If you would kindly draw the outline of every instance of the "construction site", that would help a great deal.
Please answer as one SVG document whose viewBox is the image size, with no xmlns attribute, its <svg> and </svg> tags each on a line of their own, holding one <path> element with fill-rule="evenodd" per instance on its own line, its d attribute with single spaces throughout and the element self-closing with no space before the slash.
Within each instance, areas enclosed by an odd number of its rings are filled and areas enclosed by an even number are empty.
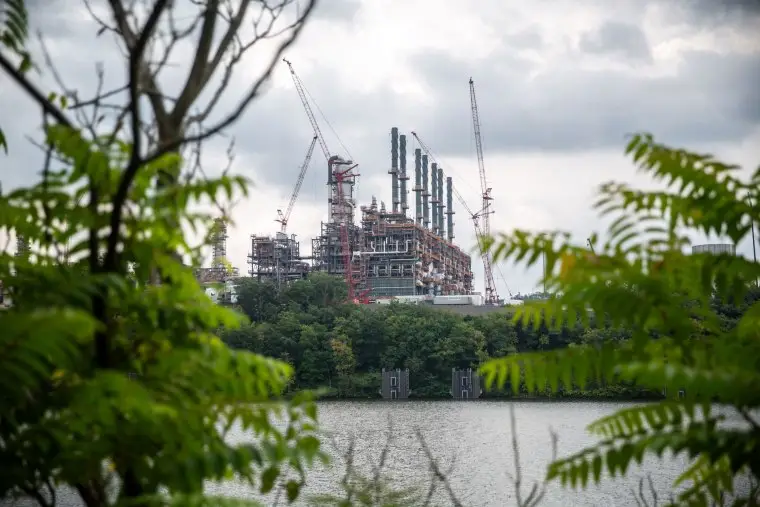
<svg viewBox="0 0 760 507">
<path fill-rule="evenodd" d="M 343 277 L 347 283 L 350 297 L 359 302 L 399 296 L 471 294 L 472 290 L 471 257 L 454 244 L 454 234 L 452 177 L 444 178 L 443 170 L 429 160 L 419 147 L 413 151 L 414 177 L 412 186 L 407 171 L 407 136 L 394 127 L 391 131 L 390 166 L 391 207 L 373 198 L 368 205 L 357 205 L 353 192 L 358 175 L 356 163 L 332 155 L 327 161 L 328 217 L 321 224 L 319 235 L 311 239 L 311 255 L 303 256 L 296 237 L 285 233 L 289 209 L 280 215 L 281 231 L 271 236 L 251 236 L 251 252 L 249 256 L 250 275 L 255 278 L 281 284 L 304 278 L 310 271 L 318 271 Z M 408 199 L 409 188 L 414 195 L 414 216 L 410 216 Z"/>
<path fill-rule="evenodd" d="M 280 231 L 266 235 L 252 235 L 248 257 L 249 275 L 255 279 L 274 283 L 279 287 L 307 277 L 310 272 L 322 272 L 342 277 L 346 281 L 349 301 L 366 304 L 395 298 L 457 300 L 456 296 L 473 295 L 472 258 L 455 244 L 454 196 L 473 222 L 478 240 L 486 233 L 490 209 L 490 189 L 485 189 L 485 176 L 482 172 L 483 208 L 474 214 L 455 189 L 451 176 L 445 176 L 443 168 L 414 131 L 411 138 L 395 127 L 391 129 L 389 167 L 390 207 L 373 196 L 370 202 L 363 205 L 357 203 L 355 193 L 359 164 L 334 154 L 329 150 L 300 79 L 289 62 L 285 60 L 314 134 L 303 161 L 288 206 L 276 212 Z M 319 233 L 310 240 L 310 252 L 304 253 L 298 240 L 287 232 L 288 223 L 317 144 L 325 157 L 327 216 L 321 223 Z M 223 243 L 226 233 L 223 224 L 219 224 L 219 245 L 215 246 L 215 265 L 197 274 L 210 282 L 223 282 L 229 278 L 229 270 L 221 265 L 225 255 Z M 481 298 L 486 304 L 499 305 L 487 254 L 482 256 L 486 270 L 485 293 Z M 470 82 L 475 132 L 479 138 L 479 124 L 472 80 Z M 408 154 L 407 145 L 412 138 L 416 147 Z M 478 141 L 479 162 L 482 171 L 482 148 Z M 410 195 L 414 198 L 413 209 L 409 202 Z"/>
</svg>

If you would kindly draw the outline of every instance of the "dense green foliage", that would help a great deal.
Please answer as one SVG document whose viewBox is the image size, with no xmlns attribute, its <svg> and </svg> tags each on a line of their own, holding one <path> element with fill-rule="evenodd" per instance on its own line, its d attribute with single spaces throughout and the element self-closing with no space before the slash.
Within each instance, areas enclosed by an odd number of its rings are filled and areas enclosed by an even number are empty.
<svg viewBox="0 0 760 507">
<path fill-rule="evenodd" d="M 641 191 L 616 182 L 602 185 L 596 208 L 614 218 L 603 246 L 593 237 L 594 250 L 571 244 L 566 234 L 517 231 L 486 242 L 496 259 L 509 259 L 531 264 L 545 256 L 547 268 L 546 285 L 555 296 L 542 303 L 529 305 L 516 311 L 515 321 L 536 326 L 546 323 L 556 330 L 601 315 L 614 327 L 630 330 L 630 339 L 545 352 L 512 355 L 489 362 L 482 369 L 491 384 L 502 385 L 523 375 L 531 390 L 558 389 L 563 385 L 610 381 L 615 377 L 652 390 L 671 385 L 681 387 L 685 396 L 619 412 L 592 424 L 589 429 L 601 439 L 597 445 L 551 464 L 548 476 L 576 486 L 600 480 L 604 467 L 612 475 L 624 474 L 633 461 L 640 462 L 646 454 L 662 455 L 666 451 L 688 455 L 694 463 L 676 482 L 688 487 L 678 498 L 681 504 L 700 505 L 723 501 L 723 494 L 736 493 L 738 505 L 757 504 L 758 491 L 734 490 L 735 480 L 743 474 L 760 477 L 760 423 L 753 413 L 760 407 L 760 306 L 756 296 L 760 265 L 752 260 L 728 254 L 686 254 L 688 231 L 726 237 L 735 245 L 747 237 L 759 219 L 760 169 L 743 179 L 738 167 L 723 164 L 707 154 L 692 153 L 658 144 L 649 135 L 634 136 L 627 150 L 639 167 L 662 185 L 663 191 Z M 746 423 L 742 426 L 723 424 L 725 414 L 713 411 L 713 403 L 725 405 Z M 747 302 L 745 312 L 732 314 L 733 325 L 726 325 L 724 306 L 714 304 L 716 298 L 728 305 Z"/>
<path fill-rule="evenodd" d="M 118 502 L 134 504 L 188 504 L 190 496 L 210 505 L 222 505 L 223 499 L 201 499 L 204 482 L 238 476 L 256 485 L 264 494 L 276 486 L 281 475 L 291 469 L 288 497 L 297 496 L 305 468 L 319 453 L 319 442 L 315 436 L 315 407 L 304 394 L 285 402 L 276 402 L 292 374 L 289 365 L 246 352 L 229 350 L 213 333 L 218 327 L 233 328 L 241 324 L 241 315 L 211 303 L 195 281 L 191 268 L 180 263 L 172 251 L 198 262 L 200 250 L 188 244 L 179 225 L 209 228 L 213 217 L 190 207 L 197 199 L 227 197 L 246 186 L 243 179 L 191 180 L 180 186 L 155 187 L 159 171 L 175 170 L 180 160 L 171 154 L 139 167 L 130 180 L 125 171 L 131 147 L 111 138 L 88 140 L 72 129 L 50 126 L 46 138 L 65 166 L 59 171 L 49 170 L 43 182 L 0 197 L 0 228 L 26 236 L 33 253 L 28 259 L 0 252 L 0 276 L 14 304 L 0 313 L 0 495 L 24 493 L 47 505 L 42 493 L 61 483 L 74 487 L 88 507 Z M 233 424 L 240 425 L 254 437 L 250 442 L 234 445 L 224 439 Z M 114 210 L 124 210 L 123 222 L 113 229 Z M 139 283 L 158 274 L 161 284 Z"/>
<path fill-rule="evenodd" d="M 290 363 L 295 369 L 294 388 L 330 387 L 332 395 L 340 397 L 378 397 L 381 368 L 410 368 L 412 397 L 450 397 L 451 368 L 476 368 L 488 359 L 516 353 L 623 342 L 633 336 L 630 330 L 597 324 L 592 317 L 588 325 L 578 323 L 553 330 L 542 324 L 537 329 L 513 321 L 511 308 L 477 317 L 467 316 L 425 306 L 396 304 L 373 307 L 341 303 L 345 297 L 345 286 L 341 279 L 315 272 L 306 280 L 294 283 L 279 293 L 275 285 L 243 277 L 238 283 L 238 306 L 252 320 L 250 325 L 222 332 L 221 338 L 232 347 L 249 350 Z M 555 392 L 548 389 L 538 394 L 549 396 L 617 397 L 622 398 L 661 397 L 662 389 L 644 389 L 620 382 L 592 383 L 581 387 L 577 385 Z M 727 305 L 715 300 L 713 304 L 725 327 L 732 327 L 747 305 Z M 510 389 L 485 393 L 489 396 L 511 395 Z M 529 395 L 527 385 L 522 380 L 519 394 Z M 747 296 L 757 299 L 758 293 Z"/>
</svg>

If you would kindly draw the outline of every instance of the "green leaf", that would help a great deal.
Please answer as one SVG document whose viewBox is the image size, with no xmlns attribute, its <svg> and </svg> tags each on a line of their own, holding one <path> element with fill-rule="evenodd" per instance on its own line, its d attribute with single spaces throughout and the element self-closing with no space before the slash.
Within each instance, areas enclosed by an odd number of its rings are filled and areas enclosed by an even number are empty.
<svg viewBox="0 0 760 507">
<path fill-rule="evenodd" d="M 292 480 L 286 483 L 286 489 L 287 499 L 289 503 L 294 502 L 298 497 L 300 493 L 301 485 L 300 483 Z"/>
<path fill-rule="evenodd" d="M 270 467 L 265 470 L 262 475 L 261 480 L 261 484 L 260 491 L 262 494 L 266 494 L 270 492 L 273 488 L 277 479 L 280 474 L 279 468 L 275 467 Z"/>
</svg>

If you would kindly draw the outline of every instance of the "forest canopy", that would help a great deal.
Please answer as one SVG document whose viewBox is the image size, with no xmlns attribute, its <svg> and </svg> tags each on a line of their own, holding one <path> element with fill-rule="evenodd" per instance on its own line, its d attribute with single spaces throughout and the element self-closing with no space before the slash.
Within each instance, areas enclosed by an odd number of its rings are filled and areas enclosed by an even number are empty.
<svg viewBox="0 0 760 507">
<path fill-rule="evenodd" d="M 383 305 L 363 305 L 345 304 L 345 284 L 341 278 L 314 272 L 307 279 L 293 283 L 279 292 L 274 284 L 243 277 L 237 281 L 238 308 L 251 319 L 251 324 L 238 329 L 222 331 L 221 337 L 230 347 L 247 350 L 285 361 L 294 367 L 293 389 L 328 387 L 331 396 L 370 398 L 379 396 L 380 372 L 383 368 L 410 368 L 412 397 L 431 398 L 450 398 L 451 368 L 477 368 L 489 359 L 511 354 L 624 341 L 630 338 L 630 330 L 611 326 L 593 319 L 589 327 L 579 324 L 556 331 L 542 324 L 538 329 L 513 322 L 511 308 L 479 316 L 464 315 L 426 305 L 397 304 Z M 545 396 L 619 398 L 660 397 L 661 393 L 622 384 L 601 386 L 593 385 L 552 394 L 548 389 Z M 753 290 L 742 305 L 725 304 L 716 299 L 713 303 L 725 327 L 734 326 L 746 308 L 760 297 L 760 292 Z M 511 396 L 511 386 L 484 394 L 488 396 Z"/>
</svg>

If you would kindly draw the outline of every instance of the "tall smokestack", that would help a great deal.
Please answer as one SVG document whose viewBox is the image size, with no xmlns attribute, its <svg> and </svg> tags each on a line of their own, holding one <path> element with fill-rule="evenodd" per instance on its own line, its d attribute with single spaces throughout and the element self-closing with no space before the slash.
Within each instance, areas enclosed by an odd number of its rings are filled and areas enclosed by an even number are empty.
<svg viewBox="0 0 760 507">
<path fill-rule="evenodd" d="M 443 174 L 443 169 L 439 166 L 437 175 L 438 181 L 437 189 L 438 193 L 438 212 L 437 216 L 438 220 L 438 234 L 442 237 L 444 237 L 444 214 L 443 209 L 445 208 L 443 194 L 444 179 Z"/>
<path fill-rule="evenodd" d="M 392 176 L 392 209 L 393 213 L 397 213 L 399 208 L 399 189 L 398 166 L 398 128 L 394 126 L 391 130 L 391 168 L 389 172 Z"/>
<path fill-rule="evenodd" d="M 422 157 L 422 188 L 423 206 L 423 226 L 428 229 L 430 224 L 429 213 L 429 196 L 430 196 L 428 184 L 428 157 L 425 153 Z"/>
<path fill-rule="evenodd" d="M 407 195 L 407 182 L 409 179 L 406 169 L 406 135 L 400 135 L 399 140 L 399 144 L 400 170 L 399 174 L 400 186 L 400 197 L 401 213 L 406 214 L 408 208 Z"/>
<path fill-rule="evenodd" d="M 453 183 L 451 177 L 446 177 L 447 192 L 447 196 L 446 200 L 447 204 L 447 209 L 446 213 L 447 217 L 447 238 L 449 242 L 453 242 L 454 238 L 454 227 L 453 217 L 454 213 L 453 206 Z"/>
<path fill-rule="evenodd" d="M 415 152 L 415 185 L 413 189 L 416 195 L 415 196 L 416 211 L 415 218 L 417 224 L 421 226 L 423 217 L 422 208 L 422 189 L 423 189 L 421 180 L 422 176 L 421 163 L 421 148 L 416 148 L 414 154 Z"/>
<path fill-rule="evenodd" d="M 432 225 L 431 229 L 437 236 L 438 232 L 438 188 L 437 190 L 438 182 L 438 176 L 437 163 L 433 162 L 431 165 L 431 175 L 430 173 L 431 181 L 431 219 Z"/>
</svg>

